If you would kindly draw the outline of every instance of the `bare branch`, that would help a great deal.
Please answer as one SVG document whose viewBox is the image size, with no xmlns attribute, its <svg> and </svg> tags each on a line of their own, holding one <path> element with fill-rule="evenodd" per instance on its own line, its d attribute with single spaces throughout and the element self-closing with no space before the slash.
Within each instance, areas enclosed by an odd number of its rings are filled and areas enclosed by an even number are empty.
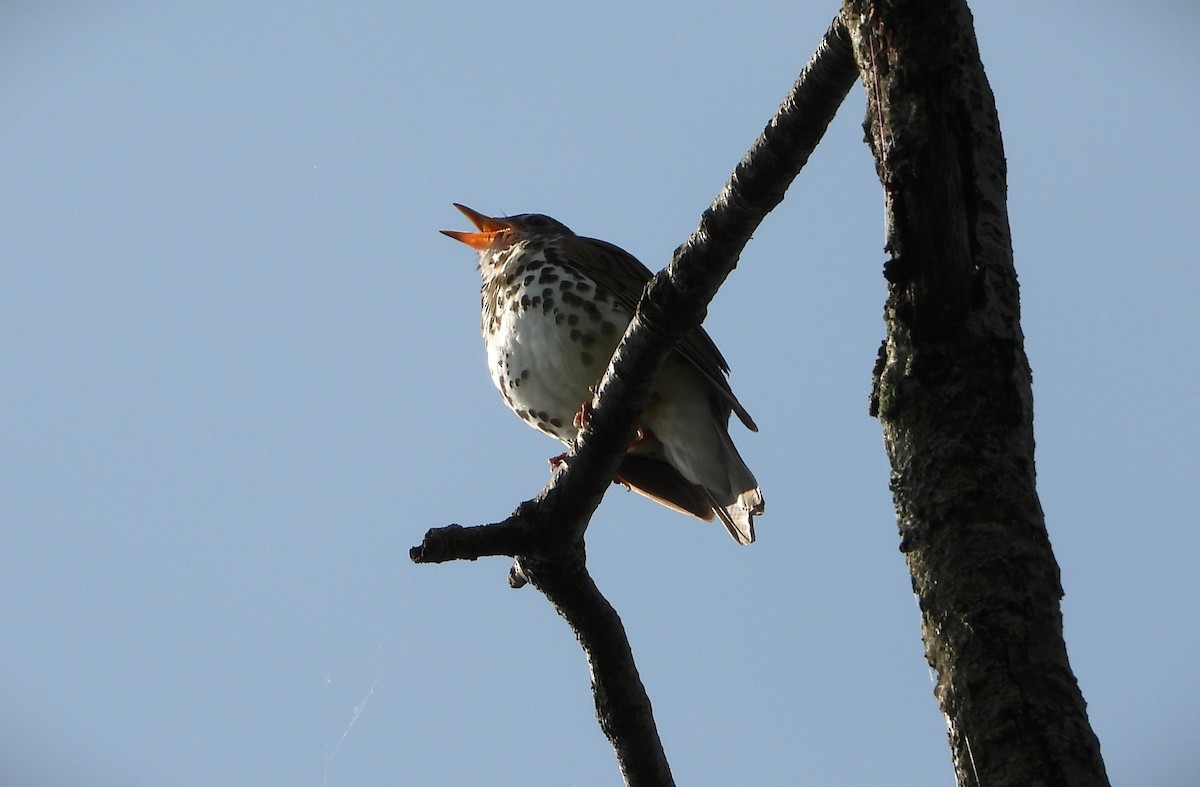
<svg viewBox="0 0 1200 787">
<path fill-rule="evenodd" d="M 671 785 L 673 781 L 653 716 L 650 700 L 638 673 L 629 642 L 618 614 L 601 593 L 588 573 L 581 553 L 577 559 L 566 561 L 520 561 L 521 568 L 532 584 L 543 593 L 574 631 L 586 656 L 592 681 L 596 712 L 601 728 L 613 746 L 627 785 Z"/>
</svg>

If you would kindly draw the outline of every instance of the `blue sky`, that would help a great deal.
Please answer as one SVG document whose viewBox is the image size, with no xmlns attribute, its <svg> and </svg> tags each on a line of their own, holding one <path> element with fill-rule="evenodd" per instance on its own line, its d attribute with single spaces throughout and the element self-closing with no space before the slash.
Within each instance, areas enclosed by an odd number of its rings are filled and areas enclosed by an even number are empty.
<svg viewBox="0 0 1200 787">
<path fill-rule="evenodd" d="M 452 200 L 494 214 L 540 211 L 662 267 L 772 113 L 836 11 L 836 3 L 701 3 L 682 13 L 646 3 L 575 4 L 389 3 L 13 3 L 0 25 L 2 215 L 0 573 L 0 782 L 33 785 L 617 784 L 616 763 L 594 720 L 584 660 L 569 631 L 537 593 L 506 588 L 507 560 L 414 567 L 406 552 L 433 525 L 495 521 L 543 486 L 556 445 L 509 414 L 488 380 L 480 338 L 473 254 L 436 232 L 465 225 Z M 708 327 L 733 366 L 733 386 L 762 429 L 734 434 L 768 499 L 754 547 L 738 549 L 723 532 L 614 489 L 588 531 L 591 570 L 624 619 L 679 784 L 952 785 L 953 776 L 895 526 L 878 423 L 866 416 L 871 370 L 882 333 L 882 201 L 861 129 L 865 98 L 857 85 L 809 166 L 757 234 L 711 309 Z M 1067 641 L 1114 783 L 1179 784 L 1197 777 L 1199 533 L 1197 326 L 1199 57 L 1184 33 L 1200 21 L 1191 3 L 1041 5 L 1024 0 L 974 9 L 983 57 L 997 97 L 1009 163 L 1010 211 L 1035 392 L 1040 494 L 1064 580 Z"/>
</svg>

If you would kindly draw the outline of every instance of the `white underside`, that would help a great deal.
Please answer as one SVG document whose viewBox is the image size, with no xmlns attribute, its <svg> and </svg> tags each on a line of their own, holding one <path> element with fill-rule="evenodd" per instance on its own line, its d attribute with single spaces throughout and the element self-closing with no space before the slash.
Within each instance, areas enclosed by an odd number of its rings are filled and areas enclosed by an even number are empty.
<svg viewBox="0 0 1200 787">
<path fill-rule="evenodd" d="M 503 394 L 506 390 L 514 409 L 545 413 L 561 422 L 562 427 L 527 419 L 531 425 L 566 443 L 573 441 L 578 431 L 572 424 L 573 418 L 592 397 L 590 387 L 598 383 L 631 317 L 614 304 L 604 318 L 616 325 L 616 330 L 609 336 L 600 336 L 598 326 L 585 324 L 581 318 L 577 328 L 596 337 L 589 347 L 569 337 L 571 328 L 564 323 L 555 324 L 555 316 L 562 307 L 557 305 L 548 314 L 539 308 L 532 308 L 520 314 L 509 310 L 500 317 L 499 331 L 487 347 L 489 366 L 494 384 Z M 528 376 L 520 380 L 521 370 L 529 370 Z"/>
</svg>

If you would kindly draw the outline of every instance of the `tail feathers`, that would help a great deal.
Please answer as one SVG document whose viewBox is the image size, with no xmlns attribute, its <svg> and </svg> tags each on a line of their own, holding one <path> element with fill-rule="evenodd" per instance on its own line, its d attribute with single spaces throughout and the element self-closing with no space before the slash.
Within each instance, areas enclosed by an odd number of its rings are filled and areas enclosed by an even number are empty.
<svg viewBox="0 0 1200 787">
<path fill-rule="evenodd" d="M 723 506 L 705 489 L 712 509 L 735 541 L 742 545 L 749 545 L 755 541 L 753 518 L 763 513 L 765 507 L 760 488 L 754 487 L 738 496 L 734 502 Z"/>
<path fill-rule="evenodd" d="M 712 492 L 703 486 L 690 482 L 672 465 L 662 460 L 632 453 L 625 455 L 615 480 L 625 484 L 642 494 L 676 510 L 710 521 L 716 516 L 738 544 L 747 545 L 755 541 L 753 517 L 763 513 L 764 503 L 760 490 L 756 487 L 741 493 L 730 503 L 722 504 Z"/>
</svg>

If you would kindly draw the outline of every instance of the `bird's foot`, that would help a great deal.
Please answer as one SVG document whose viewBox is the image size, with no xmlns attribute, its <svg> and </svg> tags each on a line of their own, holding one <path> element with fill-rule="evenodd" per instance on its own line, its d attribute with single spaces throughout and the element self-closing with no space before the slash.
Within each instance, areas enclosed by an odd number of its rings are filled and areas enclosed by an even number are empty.
<svg viewBox="0 0 1200 787">
<path fill-rule="evenodd" d="M 638 425 L 636 431 L 634 439 L 627 448 L 627 452 L 632 451 L 641 445 L 647 442 L 657 440 L 656 436 L 649 429 L 642 425 Z"/>
<path fill-rule="evenodd" d="M 657 440 L 656 436 L 644 425 L 638 423 L 634 439 L 627 448 L 627 452 L 635 449 L 644 443 Z M 647 404 L 647 409 L 654 406 L 659 402 L 660 398 L 657 392 L 652 392 Z"/>
<path fill-rule="evenodd" d="M 574 415 L 572 423 L 576 429 L 584 429 L 590 421 L 592 405 L 590 401 L 585 401 L 581 406 L 579 412 Z M 639 424 L 636 429 L 635 437 L 626 450 L 632 450 L 648 440 L 655 440 L 656 438 L 652 432 L 644 426 Z M 657 400 L 657 394 L 652 394 L 651 405 Z M 561 456 L 555 459 L 561 460 Z"/>
<path fill-rule="evenodd" d="M 589 398 L 582 403 L 578 412 L 574 415 L 572 423 L 575 428 L 582 429 L 586 427 L 590 420 L 591 408 L 591 402 L 595 397 L 597 390 L 597 385 L 588 385 Z"/>
<path fill-rule="evenodd" d="M 589 400 L 582 404 L 579 411 L 573 417 L 572 424 L 577 429 L 581 429 L 585 428 L 590 420 L 591 406 L 591 401 Z"/>
</svg>

